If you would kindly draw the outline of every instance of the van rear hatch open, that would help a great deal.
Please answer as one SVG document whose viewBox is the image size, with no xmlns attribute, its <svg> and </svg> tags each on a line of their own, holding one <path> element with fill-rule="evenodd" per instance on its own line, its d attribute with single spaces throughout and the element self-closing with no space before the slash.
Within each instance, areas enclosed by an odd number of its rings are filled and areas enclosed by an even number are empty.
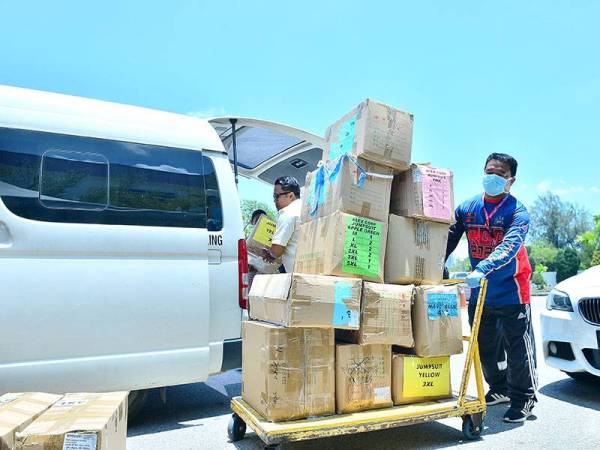
<svg viewBox="0 0 600 450">
<path fill-rule="evenodd" d="M 315 170 L 319 161 L 322 157 L 324 142 L 323 138 L 308 132 L 290 126 L 263 120 L 247 118 L 220 117 L 208 120 L 220 137 L 232 163 L 234 162 L 233 141 L 233 131 L 235 125 L 235 137 L 237 152 L 237 165 L 239 173 L 243 176 L 272 184 L 278 176 L 287 175 L 294 176 L 303 187 L 307 172 Z"/>
</svg>

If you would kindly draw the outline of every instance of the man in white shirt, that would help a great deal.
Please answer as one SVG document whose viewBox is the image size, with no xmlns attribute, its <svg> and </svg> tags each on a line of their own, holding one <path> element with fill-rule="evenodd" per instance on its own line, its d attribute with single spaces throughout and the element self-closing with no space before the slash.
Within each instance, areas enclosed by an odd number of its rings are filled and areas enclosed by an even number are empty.
<svg viewBox="0 0 600 450">
<path fill-rule="evenodd" d="M 278 214 L 276 228 L 272 240 L 272 244 L 270 250 L 264 250 L 264 256 L 266 260 L 271 261 L 281 256 L 285 271 L 289 273 L 293 271 L 299 232 L 299 224 L 301 212 L 300 187 L 297 180 L 293 177 L 289 176 L 285 176 L 277 179 L 274 184 L 274 190 L 273 197 Z"/>
</svg>

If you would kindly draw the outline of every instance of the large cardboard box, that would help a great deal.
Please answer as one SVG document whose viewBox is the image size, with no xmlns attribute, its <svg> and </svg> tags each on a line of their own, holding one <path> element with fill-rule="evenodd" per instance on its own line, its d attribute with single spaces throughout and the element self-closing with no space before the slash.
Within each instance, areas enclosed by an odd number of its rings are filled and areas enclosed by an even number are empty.
<svg viewBox="0 0 600 450">
<path fill-rule="evenodd" d="M 113 392 L 111 393 L 73 393 L 67 394 L 41 415 L 20 433 L 17 434 L 17 449 L 22 450 L 126 450 L 128 392 Z"/>
<path fill-rule="evenodd" d="M 336 344 L 336 408 L 338 413 L 347 413 L 392 406 L 391 387 L 391 346 L 379 344 L 358 345 L 354 344 Z"/>
<path fill-rule="evenodd" d="M 415 346 L 412 331 L 411 306 L 414 295 L 414 285 L 404 286 L 365 282 L 363 285 L 361 307 L 360 329 L 356 331 L 340 330 L 336 333 L 336 338 L 356 344 L 381 344 L 396 345 L 409 348 Z"/>
<path fill-rule="evenodd" d="M 261 256 L 263 249 L 268 249 L 271 248 L 272 238 L 276 228 L 276 222 L 265 215 L 262 215 L 251 231 L 250 234 L 246 240 L 248 252 Z"/>
<path fill-rule="evenodd" d="M 270 324 L 252 321 L 244 321 L 242 330 L 243 342 L 242 358 L 242 398 L 268 421 L 282 421 L 331 414 L 335 413 L 334 330 L 322 328 L 286 328 Z"/>
<path fill-rule="evenodd" d="M 14 450 L 16 445 L 15 434 L 21 431 L 54 403 L 60 399 L 61 395 L 42 393 L 8 393 L 0 396 L 0 450 Z"/>
<path fill-rule="evenodd" d="M 427 164 L 413 164 L 409 170 L 395 176 L 392 186 L 390 212 L 397 215 L 441 222 L 450 224 L 454 222 L 453 173 L 448 169 L 433 167 Z"/>
<path fill-rule="evenodd" d="M 441 223 L 408 218 L 394 215 L 389 215 L 387 246 L 385 257 L 385 283 L 402 284 L 439 284 L 442 280 L 446 253 L 449 225 Z"/>
<path fill-rule="evenodd" d="M 430 358 L 423 358 L 413 355 L 393 354 L 392 361 L 392 379 L 393 383 L 392 390 L 393 401 L 395 405 L 421 402 L 451 397 L 452 393 L 451 387 L 450 356 L 445 356 Z"/>
<path fill-rule="evenodd" d="M 360 322 L 360 304 L 362 284 L 359 279 L 294 273 L 287 274 L 257 275 L 254 279 L 249 296 L 250 304 L 249 313 L 251 318 L 289 327 L 319 327 L 349 329 L 358 329 Z"/>
<path fill-rule="evenodd" d="M 381 165 L 390 167 L 399 171 L 407 170 L 410 166 L 413 128 L 413 115 L 399 110 L 371 99 L 366 99 L 355 108 L 328 128 L 325 135 L 326 143 L 323 160 L 329 160 L 334 159 L 343 154 L 349 154 L 369 160 Z"/>
<path fill-rule="evenodd" d="M 462 326 L 459 295 L 457 286 L 421 286 L 416 288 L 417 296 L 412 310 L 413 330 L 415 341 L 415 353 L 421 357 L 430 357 L 445 356 L 462 353 L 463 349 L 462 332 Z"/>
<path fill-rule="evenodd" d="M 309 273 L 353 277 L 375 282 L 383 282 L 383 274 L 387 232 L 387 223 L 338 212 L 333 214 L 301 225 L 298 245 L 296 254 L 295 271 L 301 273 Z"/>
<path fill-rule="evenodd" d="M 323 163 L 316 171 L 307 173 L 305 194 L 302 206 L 301 221 L 305 223 L 316 218 L 327 216 L 337 211 L 364 217 L 383 222 L 387 221 L 389 211 L 391 186 L 393 177 L 391 169 L 362 159 L 356 159 L 345 155 L 334 160 Z"/>
</svg>

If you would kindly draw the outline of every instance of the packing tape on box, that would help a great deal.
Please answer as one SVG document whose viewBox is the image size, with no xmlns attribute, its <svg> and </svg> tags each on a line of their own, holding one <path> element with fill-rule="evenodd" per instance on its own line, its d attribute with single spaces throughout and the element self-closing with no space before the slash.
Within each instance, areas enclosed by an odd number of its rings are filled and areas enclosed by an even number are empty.
<svg viewBox="0 0 600 450">
<path fill-rule="evenodd" d="M 414 237 L 414 241 L 417 246 L 421 248 L 425 248 L 429 249 L 430 245 L 430 234 L 429 225 L 425 220 L 415 219 Z"/>
<path fill-rule="evenodd" d="M 319 162 L 317 171 L 309 187 L 309 192 L 307 196 L 307 202 L 310 204 L 309 211 L 311 217 L 316 217 L 318 209 L 325 201 L 328 186 L 336 181 L 342 169 L 345 162 L 348 161 L 356 166 L 358 173 L 358 177 L 356 185 L 363 188 L 367 174 L 363 168 L 356 159 L 346 153 L 339 156 L 331 162 L 327 163 L 322 161 Z"/>
</svg>

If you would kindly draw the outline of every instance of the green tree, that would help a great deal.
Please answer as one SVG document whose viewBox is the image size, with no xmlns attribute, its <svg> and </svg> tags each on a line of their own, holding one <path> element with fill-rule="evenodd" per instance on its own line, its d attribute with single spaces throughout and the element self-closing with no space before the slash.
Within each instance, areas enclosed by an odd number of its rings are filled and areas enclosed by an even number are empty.
<svg viewBox="0 0 600 450">
<path fill-rule="evenodd" d="M 546 192 L 538 197 L 530 209 L 531 219 L 531 231 L 532 237 L 536 240 L 544 240 L 552 244 L 555 248 L 572 247 L 577 244 L 577 237 L 590 229 L 590 215 L 588 211 L 580 206 L 569 202 L 563 202 L 559 196 L 550 192 Z"/>
<path fill-rule="evenodd" d="M 598 249 L 596 249 L 594 253 L 592 258 L 591 265 L 592 266 L 600 265 L 600 248 Z"/>
<path fill-rule="evenodd" d="M 274 209 L 265 203 L 260 201 L 243 199 L 241 202 L 241 207 L 246 236 L 250 230 L 250 226 L 249 226 L 252 213 L 256 210 L 260 209 L 264 210 L 271 219 L 275 219 L 277 215 Z"/>
<path fill-rule="evenodd" d="M 600 250 L 600 215 L 596 215 L 594 218 L 594 229 L 585 232 L 579 236 L 577 240 L 580 247 L 581 267 L 582 269 L 586 269 L 595 264 L 593 262 L 594 254 Z M 600 262 L 595 263 L 599 264 Z"/>
<path fill-rule="evenodd" d="M 555 264 L 555 260 L 559 250 L 550 243 L 544 240 L 538 240 L 531 244 L 529 249 L 530 261 L 535 263 L 531 267 L 536 267 L 540 265 L 546 266 L 548 271 L 552 271 L 556 270 Z"/>
<path fill-rule="evenodd" d="M 559 251 L 556 256 L 555 263 L 557 275 L 556 276 L 557 282 L 560 282 L 564 280 L 577 274 L 578 269 L 580 264 L 580 259 L 577 251 L 571 248 L 566 248 Z"/>
<path fill-rule="evenodd" d="M 468 257 L 462 259 L 456 258 L 453 263 L 448 269 L 451 272 L 469 272 L 472 270 L 469 258 Z"/>
<path fill-rule="evenodd" d="M 542 289 L 546 287 L 546 283 L 541 273 L 539 272 L 535 272 L 532 277 L 531 281 L 539 288 Z"/>
</svg>

